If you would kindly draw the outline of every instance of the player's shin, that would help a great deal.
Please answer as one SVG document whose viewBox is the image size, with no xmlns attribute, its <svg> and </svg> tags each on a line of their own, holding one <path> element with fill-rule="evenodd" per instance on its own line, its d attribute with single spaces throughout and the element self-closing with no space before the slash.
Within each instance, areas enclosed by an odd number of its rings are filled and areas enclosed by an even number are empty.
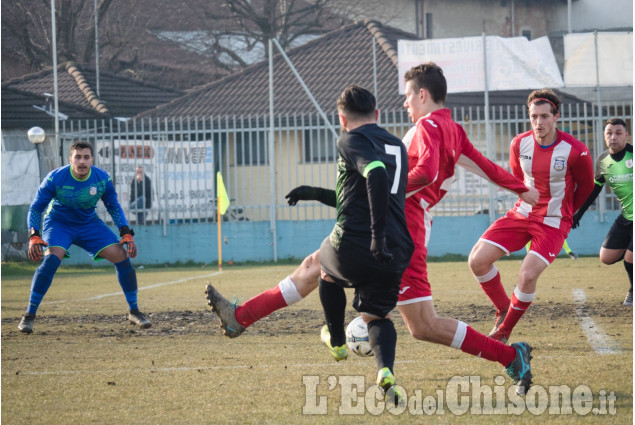
<svg viewBox="0 0 635 425">
<path fill-rule="evenodd" d="M 341 346 L 346 343 L 344 324 L 346 304 L 346 296 L 343 288 L 334 283 L 325 281 L 319 277 L 319 294 L 330 336 L 331 344 L 334 347 Z"/>
<path fill-rule="evenodd" d="M 61 262 L 61 261 L 56 255 L 46 255 L 41 265 L 36 270 L 33 277 L 29 302 L 26 312 L 35 315 L 40 303 L 50 287 L 54 276 Z"/>
<path fill-rule="evenodd" d="M 386 367 L 392 372 L 394 365 L 397 338 L 397 334 L 392 320 L 384 318 L 370 321 L 367 325 L 368 329 L 369 341 L 376 360 L 377 369 L 380 370 Z"/>
<path fill-rule="evenodd" d="M 508 308 L 510 300 L 502 284 L 500 274 L 496 266 L 493 266 L 488 273 L 482 276 L 475 276 L 476 280 L 479 282 L 481 287 L 497 309 L 497 310 L 502 312 Z"/>
<path fill-rule="evenodd" d="M 497 362 L 504 366 L 508 365 L 514 360 L 516 353 L 515 349 L 476 331 L 465 323 L 459 320 L 457 328 L 451 347 L 459 349 L 464 352 L 488 360 Z"/>
<path fill-rule="evenodd" d="M 512 295 L 510 306 L 506 316 L 502 323 L 497 330 L 507 335 L 511 334 L 512 331 L 525 312 L 529 307 L 535 297 L 535 292 L 530 294 L 523 293 L 517 286 Z"/>
<path fill-rule="evenodd" d="M 294 282 L 288 276 L 276 286 L 255 296 L 236 308 L 235 315 L 236 320 L 243 326 L 247 327 L 264 317 L 268 316 L 275 311 L 298 302 L 303 299 L 297 290 Z"/>
<path fill-rule="evenodd" d="M 137 292 L 138 288 L 137 283 L 136 273 L 129 258 L 124 259 L 126 260 L 114 264 L 119 283 L 123 291 L 130 310 L 138 309 L 137 302 Z"/>
</svg>

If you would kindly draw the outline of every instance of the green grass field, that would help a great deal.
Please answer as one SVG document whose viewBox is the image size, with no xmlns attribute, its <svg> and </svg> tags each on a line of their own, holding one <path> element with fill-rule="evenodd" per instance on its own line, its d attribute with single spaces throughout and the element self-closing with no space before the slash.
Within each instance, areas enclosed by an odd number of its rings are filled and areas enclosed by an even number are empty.
<svg viewBox="0 0 635 425">
<path fill-rule="evenodd" d="M 291 265 L 226 266 L 223 272 L 201 267 L 148 267 L 138 270 L 140 308 L 153 320 L 153 328 L 141 331 L 125 321 L 126 305 L 111 267 L 92 269 L 62 267 L 39 310 L 33 335 L 20 334 L 16 327 L 26 305 L 34 266 L 2 264 L 2 424 L 85 424 L 330 423 L 422 423 L 430 420 L 443 424 L 495 424 L 548 422 L 591 424 L 633 424 L 633 334 L 632 309 L 621 305 L 627 289 L 627 278 L 622 265 L 603 266 L 597 258 L 559 258 L 540 278 L 535 302 L 515 330 L 511 341 L 527 340 L 535 347 L 532 365 L 535 390 L 526 401 L 508 395 L 514 388 L 500 365 L 446 347 L 415 341 L 408 333 L 398 313 L 394 314 L 398 335 L 395 374 L 410 400 L 404 412 L 387 411 L 374 398 L 375 359 L 352 356 L 345 362 L 336 363 L 321 344 L 318 333 L 323 322 L 318 293 L 253 325 L 241 337 L 231 340 L 221 334 L 215 316 L 207 310 L 204 298 L 204 284 L 209 280 L 227 297 L 236 296 L 241 302 L 274 285 L 293 270 Z M 464 262 L 439 262 L 428 265 L 438 314 L 463 320 L 480 332 L 489 332 L 493 323 L 493 309 Z M 497 263 L 509 291 L 513 289 L 519 266 L 518 259 Z M 556 401 L 556 387 L 567 394 L 563 408 Z M 347 320 L 356 317 L 351 307 Z"/>
</svg>

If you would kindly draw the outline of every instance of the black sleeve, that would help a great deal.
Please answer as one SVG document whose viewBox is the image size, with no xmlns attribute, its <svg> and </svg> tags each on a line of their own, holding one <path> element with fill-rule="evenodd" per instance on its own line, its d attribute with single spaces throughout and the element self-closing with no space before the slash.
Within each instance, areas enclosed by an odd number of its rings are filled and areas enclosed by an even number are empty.
<svg viewBox="0 0 635 425">
<path fill-rule="evenodd" d="M 386 216 L 387 214 L 390 194 L 389 191 L 388 175 L 384 167 L 376 167 L 367 174 L 366 184 L 370 209 L 371 230 L 372 238 L 381 238 L 385 237 Z"/>
<path fill-rule="evenodd" d="M 603 187 L 602 185 L 595 184 L 593 190 L 581 207 L 578 210 L 575 214 L 579 220 L 590 206 L 591 206 L 598 196 L 601 191 Z"/>
<path fill-rule="evenodd" d="M 335 208 L 336 206 L 336 192 L 333 190 L 318 188 L 319 190 L 317 194 L 316 200 L 328 206 Z"/>
</svg>

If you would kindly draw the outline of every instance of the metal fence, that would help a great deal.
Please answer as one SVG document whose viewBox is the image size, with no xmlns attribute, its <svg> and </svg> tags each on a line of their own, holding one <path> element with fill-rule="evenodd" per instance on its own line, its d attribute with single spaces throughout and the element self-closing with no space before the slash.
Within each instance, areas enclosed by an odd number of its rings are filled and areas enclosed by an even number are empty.
<svg viewBox="0 0 635 425">
<path fill-rule="evenodd" d="M 322 220 L 335 218 L 335 210 L 315 202 L 303 202 L 294 207 L 288 207 L 283 196 L 299 184 L 334 188 L 336 177 L 336 140 L 329 127 L 317 113 L 276 116 L 272 131 L 269 116 L 241 116 L 200 118 L 186 117 L 159 120 L 63 121 L 60 136 L 64 153 L 76 140 L 89 141 L 95 146 L 95 164 L 110 173 L 129 221 L 136 224 L 161 224 L 165 226 L 182 223 L 210 222 L 216 220 L 216 173 L 221 172 L 231 204 L 224 221 Z M 452 109 L 453 118 L 464 127 L 470 140 L 481 152 L 508 170 L 509 144 L 515 135 L 530 129 L 525 106 L 490 106 L 488 122 L 483 107 Z M 479 177 L 457 167 L 456 177 L 448 194 L 433 210 L 434 215 L 501 214 L 512 206 L 516 199 L 516 195 L 492 187 Z M 572 134 L 588 146 L 594 159 L 605 149 L 602 135 L 603 121 L 612 117 L 622 118 L 632 127 L 632 102 L 604 104 L 601 110 L 592 104 L 564 104 L 558 128 Z M 380 125 L 401 138 L 411 126 L 405 110 L 381 112 Z M 152 199 L 150 205 L 134 203 L 132 184 L 137 166 L 141 166 L 151 182 L 150 194 L 143 188 L 139 194 Z M 617 210 L 620 206 L 611 192 L 607 191 L 599 203 L 601 210 Z M 100 206 L 99 215 L 107 221 L 111 221 L 104 208 Z M 335 128 L 339 128 L 337 116 L 330 114 L 329 119 Z"/>
</svg>

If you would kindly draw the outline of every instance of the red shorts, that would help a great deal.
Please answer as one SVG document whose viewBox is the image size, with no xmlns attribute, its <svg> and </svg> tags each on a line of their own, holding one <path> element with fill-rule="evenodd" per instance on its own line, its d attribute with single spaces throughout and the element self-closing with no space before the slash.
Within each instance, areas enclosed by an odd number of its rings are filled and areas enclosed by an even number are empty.
<svg viewBox="0 0 635 425">
<path fill-rule="evenodd" d="M 432 299 L 431 294 L 431 289 L 427 274 L 427 244 L 429 239 L 432 222 L 432 217 L 426 209 L 415 199 L 409 196 L 405 203 L 405 210 L 407 226 L 414 243 L 414 251 L 409 264 L 402 277 L 397 305 L 409 304 Z"/>
<path fill-rule="evenodd" d="M 486 231 L 479 240 L 489 243 L 498 247 L 504 251 L 508 256 L 512 252 L 523 249 L 530 240 L 531 242 L 529 253 L 537 256 L 541 259 L 548 265 L 552 263 L 559 253 L 568 234 L 558 228 L 554 228 L 542 223 L 527 219 L 513 211 L 508 211 L 506 215 L 495 221 Z"/>
</svg>

